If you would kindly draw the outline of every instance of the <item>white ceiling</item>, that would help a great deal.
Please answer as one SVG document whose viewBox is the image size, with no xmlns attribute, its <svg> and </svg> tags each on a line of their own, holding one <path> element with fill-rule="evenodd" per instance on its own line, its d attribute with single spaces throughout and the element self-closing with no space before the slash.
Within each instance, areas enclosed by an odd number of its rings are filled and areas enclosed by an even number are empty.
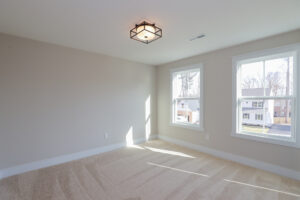
<svg viewBox="0 0 300 200">
<path fill-rule="evenodd" d="M 153 0 L 149 1 L 143 0 L 0 0 L 0 32 L 81 49 L 154 65 L 165 63 L 213 50 L 241 43 L 276 34 L 300 28 L 300 0 Z M 154 22 L 163 29 L 163 38 L 147 45 L 133 40 L 129 39 L 129 30 L 136 24 L 145 19 Z M 191 42 L 189 39 L 203 33 L 207 37 Z"/>
</svg>

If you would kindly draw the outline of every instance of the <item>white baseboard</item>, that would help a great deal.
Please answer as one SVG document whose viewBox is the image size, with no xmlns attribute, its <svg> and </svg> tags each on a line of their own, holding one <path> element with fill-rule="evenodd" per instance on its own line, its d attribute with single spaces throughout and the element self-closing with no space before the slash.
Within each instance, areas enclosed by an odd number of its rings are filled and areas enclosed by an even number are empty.
<svg viewBox="0 0 300 200">
<path fill-rule="evenodd" d="M 215 156 L 221 158 L 239 163 L 256 168 L 271 172 L 279 175 L 298 180 L 300 180 L 300 172 L 268 163 L 260 161 L 247 158 L 229 153 L 224 152 L 213 149 L 199 145 L 197 145 L 180 140 L 166 136 L 162 135 L 158 135 L 158 138 L 162 140 L 182 146 L 188 148 Z"/>
<path fill-rule="evenodd" d="M 7 177 L 39 169 L 56 165 L 83 158 L 99 154 L 117 149 L 127 146 L 126 142 L 121 142 L 123 143 L 119 143 L 88 150 L 71 154 L 65 155 L 60 156 L 48 159 L 41 160 L 16 166 L 0 170 L 0 180 Z M 145 138 L 142 138 L 134 140 L 134 144 L 137 144 L 145 142 L 146 140 Z M 158 135 L 153 135 L 149 138 L 152 139 L 156 139 Z"/>
</svg>

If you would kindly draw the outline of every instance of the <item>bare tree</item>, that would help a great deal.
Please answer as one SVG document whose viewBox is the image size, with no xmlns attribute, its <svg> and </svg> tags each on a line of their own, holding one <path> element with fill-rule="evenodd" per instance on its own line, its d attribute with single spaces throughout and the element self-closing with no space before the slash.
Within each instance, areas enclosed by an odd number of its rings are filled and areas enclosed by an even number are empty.
<svg viewBox="0 0 300 200">
<path fill-rule="evenodd" d="M 242 86 L 242 88 L 246 89 L 257 88 L 262 88 L 263 86 L 263 78 L 260 78 L 260 75 L 258 74 L 254 77 L 249 77 L 249 76 L 243 79 Z"/>
<path fill-rule="evenodd" d="M 266 77 L 266 88 L 270 88 L 272 92 L 275 95 L 273 96 L 277 96 L 279 92 L 283 87 L 282 80 L 279 74 L 279 72 L 269 72 Z"/>
<path fill-rule="evenodd" d="M 186 94 L 188 87 L 188 80 L 187 82 L 188 76 L 187 78 L 188 74 L 186 73 L 182 74 L 184 73 L 182 73 L 179 78 L 180 80 L 181 78 L 181 90 L 179 96 L 183 96 L 182 97 L 186 96 Z"/>
<path fill-rule="evenodd" d="M 198 73 L 194 73 L 189 72 L 182 74 L 181 75 L 180 77 L 181 81 L 181 90 L 179 96 L 185 97 L 188 96 L 188 92 L 189 86 L 192 87 L 194 83 L 194 77 L 198 75 Z"/>
<path fill-rule="evenodd" d="M 244 79 L 242 84 L 242 88 L 247 89 L 253 88 L 254 83 L 253 85 L 254 82 L 252 78 L 247 77 L 247 78 Z"/>
</svg>

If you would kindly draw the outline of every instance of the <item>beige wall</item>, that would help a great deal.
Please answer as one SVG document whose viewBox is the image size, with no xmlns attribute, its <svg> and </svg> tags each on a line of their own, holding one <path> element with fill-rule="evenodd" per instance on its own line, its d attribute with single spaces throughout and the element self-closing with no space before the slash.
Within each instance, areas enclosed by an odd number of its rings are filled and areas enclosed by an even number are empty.
<svg viewBox="0 0 300 200">
<path fill-rule="evenodd" d="M 116 143 L 124 142 L 127 133 L 132 125 L 134 138 L 145 138 L 145 103 L 148 97 L 151 96 L 151 113 L 152 133 L 156 133 L 156 114 L 155 67 L 82 51 L 6 35 L 0 33 L 0 169 L 39 160 L 90 149 Z M 109 135 L 108 140 L 103 139 L 106 131 Z"/>
<path fill-rule="evenodd" d="M 277 145 L 236 138 L 231 136 L 232 126 L 232 57 L 250 52 L 296 43 L 300 42 L 300 30 L 236 46 L 219 50 L 201 55 L 196 56 L 160 66 L 158 66 L 157 74 L 158 86 L 157 84 L 158 112 L 158 130 L 159 134 L 182 140 L 188 142 L 205 146 L 222 151 L 277 165 L 295 170 L 300 171 L 300 149 Z M 175 127 L 169 126 L 170 118 L 170 69 L 180 67 L 196 63 L 204 63 L 204 127 L 205 131 L 201 132 Z M 210 135 L 210 140 L 205 140 L 205 135 Z M 200 39 L 198 43 L 201 45 Z"/>
<path fill-rule="evenodd" d="M 196 144 L 262 161 L 300 171 L 300 149 L 236 138 L 230 136 L 231 131 L 232 95 L 232 57 L 238 55 L 259 50 L 300 42 L 300 30 L 208 53 L 160 66 L 154 67 L 111 57 L 44 43 L 11 36 L 0 34 L 0 169 L 6 168 L 25 163 L 90 149 L 116 143 L 124 142 L 128 130 L 133 126 L 134 139 L 145 138 L 145 109 L 147 97 L 151 96 L 151 132 L 172 137 Z M 200 62 L 204 64 L 204 125 L 205 131 L 201 132 L 170 126 L 169 121 L 170 80 L 169 69 Z M 103 139 L 106 131 L 109 135 L 108 139 Z M 205 135 L 209 135 L 211 140 L 205 140 Z"/>
</svg>

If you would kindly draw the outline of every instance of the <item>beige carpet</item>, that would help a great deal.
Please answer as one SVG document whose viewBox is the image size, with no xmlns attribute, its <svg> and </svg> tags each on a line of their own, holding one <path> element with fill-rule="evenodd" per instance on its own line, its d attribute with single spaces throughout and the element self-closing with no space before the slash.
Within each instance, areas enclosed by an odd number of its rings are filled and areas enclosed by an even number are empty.
<svg viewBox="0 0 300 200">
<path fill-rule="evenodd" d="M 233 200 L 238 199 L 244 200 L 251 199 L 256 199 L 261 200 L 266 199 L 275 200 L 280 199 L 285 200 L 296 199 L 300 199 L 300 182 L 260 170 L 230 162 L 164 142 L 157 140 L 135 147 L 125 148 L 80 160 L 11 177 L 0 181 L 0 199 L 3 200 L 55 200 L 163 200 L 188 200 L 211 199 Z"/>
</svg>

